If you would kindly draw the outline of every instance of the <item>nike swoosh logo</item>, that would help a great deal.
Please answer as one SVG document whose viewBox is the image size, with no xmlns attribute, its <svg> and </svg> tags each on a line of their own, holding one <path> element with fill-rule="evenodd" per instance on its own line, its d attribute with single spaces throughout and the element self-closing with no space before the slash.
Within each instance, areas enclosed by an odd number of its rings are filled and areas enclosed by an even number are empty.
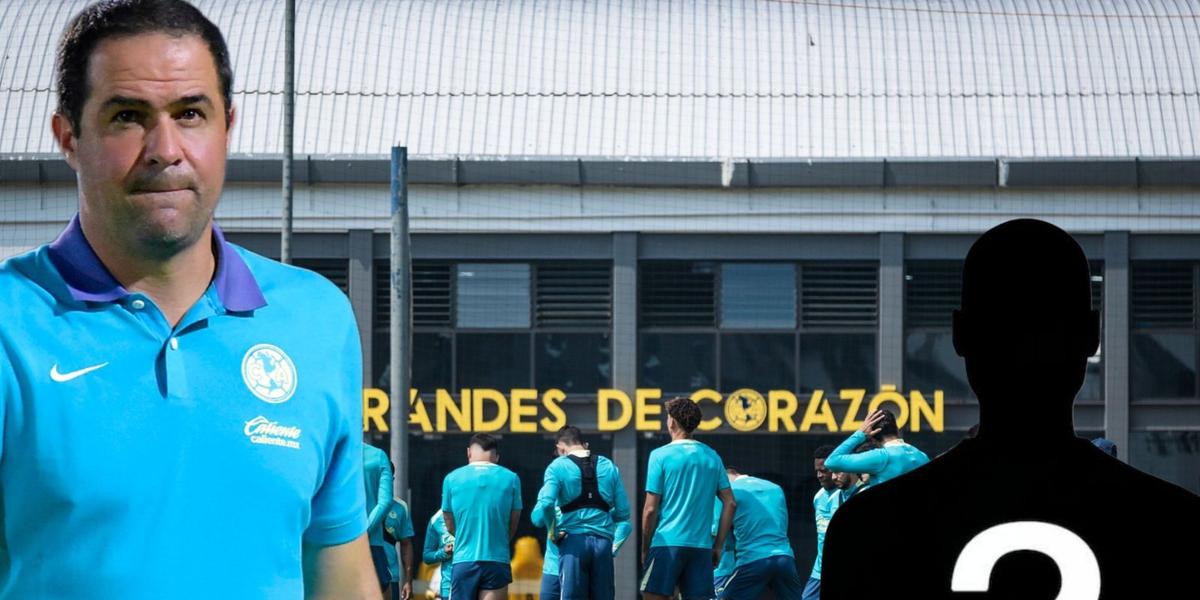
<svg viewBox="0 0 1200 600">
<path fill-rule="evenodd" d="M 53 365 L 50 374 L 52 380 L 56 382 L 67 382 L 86 374 L 104 367 L 110 363 L 106 362 L 104 363 L 65 373 L 59 372 L 57 364 Z"/>
</svg>

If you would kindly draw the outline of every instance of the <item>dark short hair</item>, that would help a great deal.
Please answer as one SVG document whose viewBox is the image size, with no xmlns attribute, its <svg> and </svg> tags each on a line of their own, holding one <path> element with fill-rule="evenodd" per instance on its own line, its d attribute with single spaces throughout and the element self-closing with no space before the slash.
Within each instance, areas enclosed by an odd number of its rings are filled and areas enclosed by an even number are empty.
<svg viewBox="0 0 1200 600">
<path fill-rule="evenodd" d="M 676 421 L 676 423 L 688 433 L 690 433 L 694 431 L 702 418 L 702 412 L 697 403 L 686 397 L 676 397 L 666 401 L 666 406 L 667 414 Z"/>
<path fill-rule="evenodd" d="M 73 17 L 63 32 L 56 55 L 55 75 L 58 97 L 57 112 L 67 117 L 77 136 L 80 132 L 83 107 L 90 92 L 88 88 L 88 64 L 95 49 L 103 40 L 151 33 L 162 33 L 179 36 L 196 34 L 207 44 L 214 61 L 225 106 L 227 128 L 230 121 L 232 85 L 233 76 L 228 49 L 219 29 L 195 7 L 181 0 L 102 0 L 86 7 Z"/>
<path fill-rule="evenodd" d="M 825 459 L 833 452 L 835 448 L 831 445 L 823 445 L 818 447 L 815 451 L 814 455 L 814 459 Z"/>
<path fill-rule="evenodd" d="M 478 445 L 483 451 L 494 452 L 499 452 L 499 442 L 497 438 L 491 435 L 484 433 L 475 433 L 470 439 L 469 446 Z"/>
<path fill-rule="evenodd" d="M 872 438 L 876 440 L 881 440 L 883 436 L 899 436 L 899 430 L 895 413 L 890 409 L 880 409 L 885 413 L 876 426 L 881 430 Z"/>
<path fill-rule="evenodd" d="M 583 443 L 582 434 L 579 428 L 568 425 L 560 429 L 555 435 L 555 439 L 556 443 L 562 443 L 570 445 L 579 445 Z"/>
</svg>

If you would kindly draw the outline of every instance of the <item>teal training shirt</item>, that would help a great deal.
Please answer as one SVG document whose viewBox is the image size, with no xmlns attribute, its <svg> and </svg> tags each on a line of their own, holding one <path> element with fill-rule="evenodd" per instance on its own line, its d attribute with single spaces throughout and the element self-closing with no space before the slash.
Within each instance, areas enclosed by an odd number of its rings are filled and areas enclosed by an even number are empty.
<svg viewBox="0 0 1200 600">
<path fill-rule="evenodd" d="M 824 540 L 827 529 L 835 511 L 840 504 L 840 491 L 835 488 L 831 490 L 826 490 L 822 488 L 815 494 L 813 502 L 815 517 L 817 551 L 810 577 L 814 579 L 820 579 Z"/>
<path fill-rule="evenodd" d="M 451 556 L 445 553 L 445 546 L 454 542 L 454 536 L 447 531 L 444 520 L 442 511 L 438 510 L 430 520 L 426 532 L 422 553 L 422 559 L 426 564 L 435 565 L 441 565 L 441 598 L 449 598 L 451 586 Z"/>
<path fill-rule="evenodd" d="M 552 461 L 545 471 L 543 485 L 539 492 L 537 502 L 531 514 L 532 523 L 538 527 L 547 527 L 549 519 L 557 515 L 557 529 L 562 532 L 578 534 L 594 534 L 612 538 L 616 522 L 628 520 L 630 516 L 630 508 L 618 468 L 607 457 L 595 456 L 595 469 L 598 488 L 601 496 L 610 507 L 609 512 L 589 507 L 565 513 L 558 510 L 577 498 L 582 493 L 582 471 L 570 458 L 563 456 Z M 582 451 L 579 456 L 588 456 L 587 451 Z"/>
<path fill-rule="evenodd" d="M 775 556 L 794 556 L 788 537 L 788 513 L 785 495 L 781 487 L 767 480 L 741 474 L 731 484 L 737 507 L 734 517 L 733 528 L 735 535 L 736 566 L 740 567 L 748 563 Z"/>
<path fill-rule="evenodd" d="M 390 508 L 384 519 L 384 532 L 397 542 L 414 537 L 414 533 L 410 513 L 406 502 L 398 498 L 393 498 Z M 385 536 L 384 550 L 387 556 L 392 581 L 400 581 L 401 567 L 395 544 L 389 542 Z"/>
<path fill-rule="evenodd" d="M 652 451 L 648 462 L 646 491 L 660 496 L 660 518 L 651 542 L 651 547 L 678 547 L 711 548 L 713 543 L 708 520 L 696 516 L 709 514 L 714 497 L 719 491 L 730 487 L 722 460 L 715 451 L 705 444 L 692 439 L 674 441 Z"/>
<path fill-rule="evenodd" d="M 509 563 L 511 558 L 509 534 L 510 512 L 522 510 L 519 478 L 515 473 L 497 464 L 480 461 L 456 469 L 444 478 L 442 497 L 442 510 L 453 515 L 456 528 L 453 564 L 485 561 Z"/>
<path fill-rule="evenodd" d="M 170 325 L 150 296 L 123 288 L 94 253 L 75 217 L 54 243 L 0 263 L 0 540 L 0 597 L 142 600 L 175 593 L 198 598 L 244 597 L 293 599 L 303 597 L 302 542 L 335 546 L 358 538 L 366 529 L 362 460 L 362 374 L 358 330 L 346 296 L 322 276 L 255 255 L 226 241 L 219 228 L 212 227 L 216 269 L 209 287 L 175 326 Z"/>
<path fill-rule="evenodd" d="M 871 475 L 870 486 L 878 485 L 907 473 L 929 462 L 927 455 L 913 446 L 901 441 L 890 443 L 886 446 L 858 453 L 853 453 L 856 447 L 867 440 L 866 434 L 861 431 L 856 431 L 833 451 L 825 460 L 825 468 L 831 471 L 855 473 L 866 473 Z"/>
</svg>

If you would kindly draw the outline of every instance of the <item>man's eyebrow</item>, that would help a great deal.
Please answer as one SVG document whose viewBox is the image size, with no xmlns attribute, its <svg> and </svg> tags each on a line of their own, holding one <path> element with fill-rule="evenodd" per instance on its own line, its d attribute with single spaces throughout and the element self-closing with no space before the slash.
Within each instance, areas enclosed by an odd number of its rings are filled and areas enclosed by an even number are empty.
<svg viewBox="0 0 1200 600">
<path fill-rule="evenodd" d="M 101 109 L 106 109 L 113 106 L 125 106 L 141 108 L 150 108 L 151 104 L 146 100 L 118 95 L 110 98 L 101 105 Z M 205 94 L 196 94 L 181 97 L 171 103 L 174 106 L 202 104 L 213 106 L 212 100 Z"/>
</svg>

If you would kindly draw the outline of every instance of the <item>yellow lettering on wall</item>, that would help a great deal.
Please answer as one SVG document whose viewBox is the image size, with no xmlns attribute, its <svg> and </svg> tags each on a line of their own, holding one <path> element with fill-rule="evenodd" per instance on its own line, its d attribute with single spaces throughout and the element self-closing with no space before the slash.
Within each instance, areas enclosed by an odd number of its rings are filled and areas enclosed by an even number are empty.
<svg viewBox="0 0 1200 600">
<path fill-rule="evenodd" d="M 657 431 L 661 430 L 661 419 L 662 407 L 660 403 L 648 404 L 647 400 L 657 400 L 661 398 L 661 389 L 636 389 L 636 421 L 635 426 L 638 431 Z M 656 418 L 653 420 L 648 420 L 652 416 Z"/>
<path fill-rule="evenodd" d="M 857 416 L 866 393 L 866 389 L 842 389 L 839 396 L 843 400 L 849 400 L 850 403 L 842 423 L 842 432 L 851 432 L 861 427 L 863 421 L 857 420 Z"/>
<path fill-rule="evenodd" d="M 932 430 L 939 433 L 944 431 L 944 406 L 943 391 L 934 391 L 934 405 L 932 409 L 920 392 L 913 390 L 909 392 L 913 416 L 910 429 L 915 432 L 920 431 L 920 421 L 922 416 L 929 422 Z"/>
<path fill-rule="evenodd" d="M 362 427 L 364 432 L 368 431 L 372 422 L 377 430 L 381 432 L 389 432 L 388 424 L 384 416 L 389 409 L 390 400 L 383 390 L 376 388 L 364 388 L 363 393 Z"/>
<path fill-rule="evenodd" d="M 410 389 L 410 408 L 409 421 L 410 425 L 415 424 L 419 425 L 423 433 L 429 433 L 433 430 L 424 401 L 419 397 L 418 390 Z"/>
<path fill-rule="evenodd" d="M 509 415 L 509 406 L 508 401 L 502 393 L 493 389 L 481 388 L 473 390 L 473 418 L 474 432 L 489 432 L 498 431 L 504 427 Z M 488 401 L 496 406 L 496 416 L 489 420 L 484 417 L 485 405 Z"/>
<path fill-rule="evenodd" d="M 769 420 L 768 430 L 773 433 L 778 431 L 781 423 L 787 432 L 796 432 L 796 427 L 793 417 L 798 408 L 798 400 L 794 394 L 786 390 L 771 390 L 768 394 L 769 406 Z"/>
<path fill-rule="evenodd" d="M 800 426 L 800 432 L 809 432 L 814 424 L 824 424 L 829 432 L 837 432 L 837 423 L 829 403 L 824 399 L 822 390 L 814 390 L 814 391 L 807 405 L 805 414 Z"/>
<path fill-rule="evenodd" d="M 461 405 L 456 401 L 448 390 L 437 389 L 435 406 L 436 412 L 436 431 L 441 432 L 447 432 L 447 413 L 452 417 L 460 432 L 468 432 L 472 431 L 471 416 L 471 389 L 465 389 L 461 390 Z"/>
<path fill-rule="evenodd" d="M 691 396 L 691 401 L 698 403 L 703 400 L 707 400 L 717 404 L 721 403 L 723 399 L 720 393 L 714 390 L 708 389 L 704 389 L 694 392 Z M 703 420 L 699 424 L 697 428 L 701 431 L 709 431 L 717 429 L 722 425 L 722 420 L 719 416 Z M 718 409 L 717 414 L 721 414 Z"/>
<path fill-rule="evenodd" d="M 525 406 L 524 401 L 536 401 L 538 397 L 537 389 L 512 389 L 511 394 L 511 407 L 510 430 L 515 433 L 537 433 L 537 423 L 533 421 L 526 422 L 522 419 L 526 417 L 532 419 L 537 417 L 537 405 Z"/>
<path fill-rule="evenodd" d="M 565 393 L 558 389 L 550 389 L 543 394 L 542 399 L 542 404 L 554 418 L 543 417 L 540 421 L 541 427 L 546 431 L 557 431 L 566 425 L 566 417 L 565 413 L 561 407 L 561 404 L 565 398 Z"/>
<path fill-rule="evenodd" d="M 597 420 L 598 430 L 604 432 L 621 430 L 629 424 L 633 416 L 633 405 L 628 395 L 621 390 L 613 389 L 598 389 Z M 614 419 L 610 415 L 610 401 L 616 401 L 620 407 L 620 417 Z"/>
<path fill-rule="evenodd" d="M 895 404 L 898 408 L 896 419 L 897 426 L 900 430 L 908 423 L 909 415 L 909 408 L 907 400 L 903 395 L 897 392 L 895 385 L 882 385 L 880 392 L 874 396 L 868 406 L 867 415 L 874 413 L 883 403 L 888 402 Z"/>
</svg>

